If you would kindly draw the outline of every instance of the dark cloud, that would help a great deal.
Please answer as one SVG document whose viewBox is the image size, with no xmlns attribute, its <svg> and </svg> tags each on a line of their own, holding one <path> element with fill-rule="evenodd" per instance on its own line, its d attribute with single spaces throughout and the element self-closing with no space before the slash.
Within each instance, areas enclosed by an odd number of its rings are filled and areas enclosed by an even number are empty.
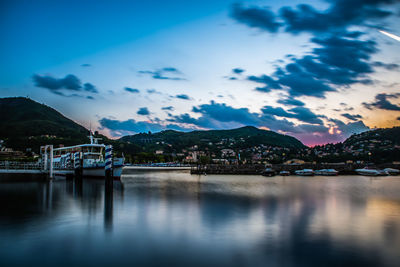
<svg viewBox="0 0 400 267">
<path fill-rule="evenodd" d="M 95 86 L 89 83 L 82 84 L 79 78 L 71 74 L 67 75 L 63 78 L 55 78 L 51 76 L 42 76 L 35 74 L 32 78 L 35 86 L 48 89 L 50 91 L 55 94 L 63 96 L 82 96 L 75 93 L 70 95 L 63 93 L 66 91 L 71 91 L 75 92 L 80 91 L 84 91 L 92 93 L 99 93 Z"/>
<path fill-rule="evenodd" d="M 276 16 L 271 10 L 267 9 L 263 9 L 255 7 L 246 8 L 239 4 L 233 4 L 232 9 L 231 16 L 238 21 L 245 24 L 250 27 L 257 28 L 271 32 L 277 32 L 281 24 L 276 21 Z"/>
<path fill-rule="evenodd" d="M 295 8 L 291 7 L 282 7 L 277 15 L 268 8 L 252 7 L 246 8 L 239 4 L 233 5 L 231 15 L 235 20 L 253 28 L 258 28 L 270 32 L 277 32 L 280 27 L 283 27 L 286 32 L 297 34 L 303 32 L 309 32 L 315 34 L 323 34 L 327 32 L 346 32 L 347 28 L 354 26 L 373 26 L 378 27 L 379 25 L 374 23 L 377 19 L 381 19 L 389 16 L 393 14 L 390 10 L 385 10 L 382 6 L 396 3 L 398 0 L 371 0 L 367 1 L 359 0 L 328 0 L 330 6 L 326 9 L 321 11 L 316 9 L 311 5 L 301 4 Z M 356 38 L 363 34 L 358 32 L 347 33 L 346 37 Z"/>
<path fill-rule="evenodd" d="M 149 94 L 162 94 L 162 93 L 154 89 L 148 89 L 145 91 Z"/>
<path fill-rule="evenodd" d="M 138 121 L 131 119 L 123 121 L 113 119 L 103 118 L 98 121 L 103 129 L 109 129 L 114 136 L 120 136 L 128 134 L 132 134 L 146 132 L 150 131 L 153 132 L 157 132 L 168 129 L 175 130 L 184 131 L 193 130 L 193 128 L 187 128 L 174 124 L 167 124 L 163 125 L 160 121 Z"/>
<path fill-rule="evenodd" d="M 86 96 L 87 99 L 93 100 L 96 99 L 92 96 Z"/>
<path fill-rule="evenodd" d="M 296 9 L 289 7 L 285 7 L 280 10 L 280 14 L 285 22 L 285 31 L 293 33 L 308 32 L 314 33 L 316 34 L 331 31 L 339 32 L 344 31 L 351 26 L 370 26 L 375 19 L 381 19 L 392 14 L 392 12 L 379 8 L 381 4 L 388 4 L 395 3 L 397 0 L 372 0 L 368 1 L 358 0 L 330 0 L 331 5 L 326 11 L 319 11 L 313 8 L 312 6 L 303 4 L 298 5 Z M 354 32 L 351 36 L 355 37 Z M 357 37 L 360 35 L 357 31 Z"/>
<path fill-rule="evenodd" d="M 381 67 L 387 70 L 397 70 L 399 69 L 399 65 L 398 64 L 392 63 L 389 64 L 378 61 L 377 62 L 373 62 L 372 65 L 372 66 L 377 67 Z"/>
<path fill-rule="evenodd" d="M 125 86 L 124 90 L 131 93 L 138 93 L 141 91 L 139 89 L 126 87 Z"/>
<path fill-rule="evenodd" d="M 149 115 L 150 113 L 147 107 L 141 107 L 137 112 L 138 115 Z"/>
<path fill-rule="evenodd" d="M 90 83 L 86 83 L 83 85 L 83 89 L 88 92 L 94 93 L 98 93 L 98 91 L 96 87 Z"/>
<path fill-rule="evenodd" d="M 245 70 L 240 68 L 235 68 L 231 70 L 233 71 L 232 72 L 236 74 L 240 74 L 239 75 L 243 73 Z"/>
<path fill-rule="evenodd" d="M 357 114 L 353 115 L 348 113 L 344 113 L 340 115 L 350 120 L 355 121 L 356 121 L 363 118 L 361 115 Z"/>
<path fill-rule="evenodd" d="M 275 70 L 271 75 L 249 76 L 248 80 L 263 84 L 265 85 L 254 89 L 261 92 L 269 92 L 273 90 L 287 90 L 291 96 L 300 96 L 304 95 L 324 98 L 326 93 L 336 91 L 338 87 L 347 87 L 353 83 L 373 84 L 367 75 L 374 72 L 373 67 L 382 67 L 389 70 L 394 70 L 398 68 L 398 64 L 390 64 L 379 62 L 371 62 L 371 55 L 378 52 L 375 41 L 362 39 L 363 33 L 349 30 L 353 26 L 377 26 L 376 21 L 392 14 L 383 7 L 394 3 L 398 0 L 329 0 L 329 6 L 326 10 L 320 11 L 309 5 L 299 5 L 295 8 L 291 7 L 283 7 L 276 15 L 268 9 L 254 7 L 246 8 L 240 5 L 235 5 L 232 10 L 232 18 L 251 27 L 255 27 L 270 32 L 276 32 L 281 25 L 287 33 L 297 34 L 303 32 L 308 32 L 314 34 L 310 41 L 317 46 L 312 49 L 308 55 L 299 58 L 292 56 L 288 57 L 291 62 L 284 66 L 277 66 Z"/>
<path fill-rule="evenodd" d="M 354 133 L 358 133 L 370 129 L 364 125 L 362 121 L 352 122 L 347 124 L 339 120 L 329 120 L 329 126 L 323 125 L 319 119 L 325 116 L 312 113 L 309 109 L 298 107 L 286 111 L 282 108 L 264 107 L 261 113 L 250 112 L 247 108 L 236 108 L 229 106 L 224 103 L 217 103 L 212 101 L 208 104 L 203 104 L 192 108 L 192 111 L 201 115 L 196 118 L 187 113 L 176 115 L 169 114 L 168 122 L 189 125 L 194 128 L 197 127 L 209 129 L 229 129 L 249 125 L 257 127 L 266 127 L 273 131 L 277 131 L 294 136 L 307 143 L 311 144 L 342 141 L 350 135 Z M 295 124 L 285 118 L 294 118 L 307 123 Z M 284 117 L 280 120 L 276 117 Z M 332 133 L 330 129 L 336 129 Z"/>
<path fill-rule="evenodd" d="M 280 83 L 269 76 L 265 75 L 263 75 L 258 77 L 256 76 L 250 76 L 249 75 L 248 80 L 255 82 L 260 83 L 267 85 L 264 87 L 260 87 L 254 88 L 258 91 L 263 92 L 269 92 L 273 89 L 282 89 Z"/>
<path fill-rule="evenodd" d="M 284 105 L 300 106 L 304 106 L 306 104 L 301 101 L 293 98 L 288 98 L 284 99 L 280 99 L 276 102 Z"/>
<path fill-rule="evenodd" d="M 165 107 L 160 108 L 163 110 L 173 111 L 174 109 L 174 107 L 172 106 L 167 106 Z"/>
<path fill-rule="evenodd" d="M 372 82 L 366 76 L 366 74 L 374 72 L 368 61 L 373 53 L 377 51 L 375 42 L 354 40 L 338 36 L 322 38 L 313 38 L 312 41 L 319 46 L 311 50 L 311 54 L 300 58 L 292 58 L 291 63 L 287 64 L 284 68 L 278 67 L 274 73 L 270 76 L 265 75 L 257 76 L 249 76 L 248 80 L 263 84 L 266 86 L 254 88 L 255 90 L 263 92 L 268 92 L 272 90 L 286 89 L 291 96 L 301 96 L 303 95 L 324 98 L 326 92 L 330 92 L 338 90 L 332 85 L 343 86 L 347 86 L 354 83 L 365 83 Z"/>
<path fill-rule="evenodd" d="M 182 72 L 177 69 L 173 67 L 164 67 L 164 68 L 153 71 L 146 70 L 142 71 L 138 71 L 139 75 L 140 74 L 150 75 L 153 79 L 169 80 L 173 80 L 177 81 L 182 80 L 187 80 L 178 76 L 182 75 Z"/>
<path fill-rule="evenodd" d="M 87 64 L 82 64 L 79 66 L 84 67 L 91 67 L 91 64 L 89 64 L 85 63 Z"/>
<path fill-rule="evenodd" d="M 375 101 L 371 103 L 362 103 L 364 107 L 371 110 L 375 108 L 386 110 L 399 111 L 400 111 L 400 105 L 397 105 L 392 103 L 387 99 L 396 99 L 400 98 L 400 93 L 391 94 L 381 93 L 382 94 L 377 94 L 375 97 Z"/>
<path fill-rule="evenodd" d="M 184 94 L 179 94 L 174 97 L 180 99 L 185 100 L 191 100 L 191 99 L 188 95 Z"/>
<path fill-rule="evenodd" d="M 296 133 L 303 132 L 307 126 L 297 126 L 293 123 L 285 119 L 278 119 L 273 116 L 288 117 L 298 117 L 304 121 L 320 122 L 317 117 L 316 119 L 306 118 L 305 111 L 301 110 L 292 110 L 293 113 L 289 113 L 280 108 L 271 108 L 266 112 L 268 108 L 265 108 L 262 113 L 252 113 L 246 108 L 236 108 L 229 106 L 224 103 L 217 103 L 211 100 L 210 104 L 205 104 L 193 107 L 192 111 L 201 114 L 200 118 L 195 118 L 186 113 L 184 114 L 173 116 L 171 115 L 167 121 L 179 123 L 192 124 L 203 128 L 216 129 L 227 129 L 236 127 L 247 126 L 247 125 L 259 127 L 263 126 L 275 131 L 281 130 L 287 132 Z"/>
<path fill-rule="evenodd" d="M 300 121 L 309 123 L 322 125 L 323 121 L 319 118 L 324 117 L 320 115 L 317 115 L 307 108 L 303 107 L 298 107 L 292 108 L 287 111 L 280 107 L 275 108 L 275 107 L 268 106 L 264 106 L 261 111 L 265 114 L 288 118 L 294 118 Z"/>
<path fill-rule="evenodd" d="M 63 78 L 58 79 L 50 76 L 42 76 L 35 74 L 33 77 L 33 81 L 35 86 L 49 89 L 51 91 L 56 91 L 62 89 L 67 89 L 71 90 L 78 91 L 82 88 L 81 83 L 81 81 L 75 76 L 71 74 L 68 75 Z"/>
<path fill-rule="evenodd" d="M 164 67 L 162 70 L 162 71 L 167 72 L 181 73 L 179 70 L 173 67 Z"/>
</svg>

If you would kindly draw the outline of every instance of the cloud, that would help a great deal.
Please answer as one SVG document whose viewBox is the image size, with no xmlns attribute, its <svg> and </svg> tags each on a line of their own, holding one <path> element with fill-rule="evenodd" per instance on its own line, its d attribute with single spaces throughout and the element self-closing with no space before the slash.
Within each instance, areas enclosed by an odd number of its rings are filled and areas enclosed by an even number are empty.
<svg viewBox="0 0 400 267">
<path fill-rule="evenodd" d="M 299 107 L 292 108 L 287 111 L 280 107 L 275 108 L 275 107 L 268 106 L 264 106 L 261 110 L 264 114 L 267 114 L 281 117 L 290 118 L 294 118 L 300 121 L 309 123 L 323 125 L 323 121 L 319 118 L 325 116 L 317 115 L 307 108 L 298 106 Z"/>
<path fill-rule="evenodd" d="M 335 86 L 347 86 L 354 83 L 372 83 L 365 75 L 374 72 L 368 61 L 373 53 L 377 51 L 375 41 L 362 41 L 346 38 L 339 36 L 334 36 L 323 38 L 313 38 L 312 41 L 318 46 L 311 51 L 311 55 L 307 55 L 299 58 L 293 57 L 290 63 L 283 67 L 277 67 L 273 75 L 249 76 L 248 80 L 266 85 L 254 89 L 261 92 L 269 92 L 272 90 L 287 90 L 290 96 L 312 96 L 320 98 L 324 98 L 326 93 L 337 91 Z"/>
<path fill-rule="evenodd" d="M 397 70 L 399 69 L 399 65 L 398 64 L 392 63 L 389 64 L 378 61 L 377 62 L 373 62 L 372 65 L 372 66 L 377 67 L 381 67 L 387 70 Z"/>
<path fill-rule="evenodd" d="M 330 0 L 331 6 L 327 9 L 323 11 L 319 11 L 313 8 L 312 6 L 303 4 L 297 6 L 297 9 L 289 7 L 283 7 L 280 11 L 281 16 L 285 22 L 285 31 L 293 33 L 308 32 L 316 34 L 323 33 L 329 31 L 343 31 L 352 26 L 371 26 L 374 20 L 387 17 L 393 13 L 390 11 L 381 9 L 379 5 L 386 4 L 391 4 L 396 2 L 396 0 L 374 0 L 370 1 L 350 0 Z"/>
<path fill-rule="evenodd" d="M 98 91 L 96 87 L 90 83 L 85 83 L 83 86 L 84 90 L 88 92 L 94 93 L 98 93 Z"/>
<path fill-rule="evenodd" d="M 258 77 L 256 76 L 250 76 L 249 75 L 248 80 L 258 83 L 261 83 L 267 85 L 264 87 L 257 87 L 256 90 L 262 92 L 269 92 L 274 89 L 282 89 L 281 85 L 280 85 L 279 81 L 275 80 L 269 76 L 265 75 L 262 75 Z"/>
<path fill-rule="evenodd" d="M 85 63 L 86 64 L 82 64 L 79 66 L 84 67 L 90 67 L 93 65 L 89 64 Z"/>
<path fill-rule="evenodd" d="M 163 70 L 162 71 L 166 72 L 181 73 L 177 68 L 171 67 L 165 67 L 161 69 Z"/>
<path fill-rule="evenodd" d="M 340 115 L 350 120 L 355 121 L 356 121 L 363 118 L 361 115 L 357 114 L 353 115 L 348 113 L 344 113 Z"/>
<path fill-rule="evenodd" d="M 379 109 L 395 111 L 400 111 L 400 105 L 393 104 L 387 99 L 396 99 L 400 98 L 400 93 L 391 94 L 381 93 L 382 94 L 377 94 L 375 97 L 375 101 L 371 103 L 362 102 L 364 103 L 362 103 L 365 108 L 372 110 L 374 107 Z"/>
<path fill-rule="evenodd" d="M 293 98 L 288 98 L 284 99 L 280 99 L 276 102 L 284 105 L 300 106 L 304 106 L 306 104 L 301 101 Z"/>
<path fill-rule="evenodd" d="M 150 113 L 147 107 L 141 107 L 137 112 L 138 115 L 149 115 Z"/>
<path fill-rule="evenodd" d="M 203 104 L 192 108 L 192 112 L 199 114 L 201 116 L 196 118 L 187 113 L 176 115 L 169 114 L 168 122 L 178 123 L 208 129 L 230 129 L 249 125 L 257 127 L 265 127 L 271 130 L 291 135 L 296 137 L 306 144 L 312 144 L 342 141 L 353 133 L 357 133 L 370 129 L 361 121 L 347 124 L 339 120 L 330 120 L 327 126 L 322 123 L 321 119 L 326 117 L 322 115 L 315 114 L 308 109 L 303 107 L 296 107 L 285 111 L 284 109 L 267 106 L 263 108 L 261 113 L 250 112 L 247 108 L 236 108 L 229 106 L 224 103 L 217 103 L 212 101 L 208 104 Z M 287 120 L 286 118 L 295 118 L 303 123 L 297 124 Z M 277 116 L 283 118 L 278 120 Z M 330 129 L 334 129 L 333 133 Z"/>
<path fill-rule="evenodd" d="M 191 100 L 191 99 L 188 95 L 184 94 L 179 94 L 174 97 L 180 99 L 185 100 Z"/>
<path fill-rule="evenodd" d="M 162 94 L 162 93 L 154 89 L 148 89 L 145 91 L 149 94 Z"/>
<path fill-rule="evenodd" d="M 234 68 L 233 70 L 232 68 L 232 71 L 234 74 L 238 74 L 239 75 L 243 73 L 244 71 L 245 73 L 245 70 L 240 68 Z"/>
<path fill-rule="evenodd" d="M 81 85 L 81 81 L 75 76 L 71 74 L 68 75 L 63 78 L 58 79 L 50 76 L 42 76 L 35 74 L 33 77 L 33 79 L 35 86 L 49 89 L 49 90 L 53 91 L 61 89 L 68 89 L 76 91 L 78 91 L 82 88 Z"/>
<path fill-rule="evenodd" d="M 131 119 L 123 121 L 112 119 L 107 118 L 103 118 L 98 121 L 103 129 L 110 129 L 112 136 L 124 136 L 122 135 L 141 133 L 150 131 L 153 132 L 157 132 L 168 129 L 175 130 L 184 131 L 193 130 L 193 128 L 187 128 L 180 126 L 176 124 L 163 124 L 158 121 L 138 121 Z"/>
<path fill-rule="evenodd" d="M 339 32 L 344 32 L 348 28 L 352 26 L 380 26 L 374 23 L 376 20 L 385 18 L 393 14 L 390 10 L 381 9 L 383 5 L 388 5 L 396 3 L 396 0 L 373 0 L 369 1 L 351 0 L 329 0 L 330 6 L 324 10 L 316 10 L 313 6 L 305 4 L 300 4 L 295 8 L 286 6 L 281 8 L 277 14 L 273 13 L 269 8 L 251 7 L 246 8 L 239 4 L 233 5 L 231 12 L 231 17 L 249 27 L 256 28 L 273 33 L 277 32 L 280 27 L 283 27 L 285 31 L 293 34 L 297 34 L 303 32 L 308 32 L 314 34 L 323 34 L 330 31 Z M 354 32 L 348 37 L 356 37 L 360 36 L 360 32 Z"/>
<path fill-rule="evenodd" d="M 71 74 L 67 75 L 63 78 L 55 78 L 51 76 L 41 76 L 36 74 L 32 76 L 34 86 L 48 89 L 52 93 L 63 96 L 77 96 L 76 94 L 70 95 L 65 95 L 62 91 L 84 91 L 92 93 L 99 93 L 95 86 L 89 83 L 82 84 L 79 78 Z"/>
<path fill-rule="evenodd" d="M 182 72 L 177 69 L 173 67 L 163 67 L 165 68 L 155 70 L 153 71 L 146 70 L 138 71 L 139 74 L 143 74 L 151 76 L 153 79 L 170 80 L 180 81 L 181 80 L 187 80 L 184 78 L 178 76 L 182 75 Z"/>
<path fill-rule="evenodd" d="M 234 4 L 232 7 L 231 16 L 239 22 L 243 23 L 250 27 L 257 28 L 271 32 L 277 32 L 281 24 L 276 21 L 276 16 L 271 10 L 267 9 L 262 9 L 255 7 L 246 8 L 239 4 Z"/>
<path fill-rule="evenodd" d="M 366 131 L 370 129 L 369 127 L 365 125 L 363 121 L 350 122 L 347 124 L 339 120 L 335 119 L 334 119 L 329 120 L 334 123 L 335 127 L 342 133 L 339 133 L 343 136 L 347 137 L 352 135 L 353 134 L 357 134 Z"/>
<path fill-rule="evenodd" d="M 139 89 L 126 87 L 125 86 L 124 90 L 131 93 L 138 93 L 141 91 Z"/>
<path fill-rule="evenodd" d="M 361 39 L 364 34 L 359 31 L 354 31 L 352 26 L 378 27 L 378 21 L 393 14 L 383 7 L 396 3 L 396 0 L 373 0 L 369 1 L 351 0 L 329 0 L 329 6 L 324 10 L 318 10 L 309 5 L 299 5 L 295 8 L 291 7 L 283 7 L 276 14 L 267 8 L 251 7 L 247 8 L 240 5 L 234 5 L 232 9 L 232 17 L 239 22 L 253 28 L 257 28 L 269 32 L 277 32 L 280 27 L 289 33 L 294 34 L 305 32 L 311 33 L 313 37 L 309 40 L 316 46 L 308 54 L 302 57 L 286 57 L 291 61 L 283 66 L 277 66 L 272 74 L 256 76 L 252 75 L 248 76 L 248 80 L 259 83 L 264 85 L 255 88 L 256 91 L 268 93 L 272 90 L 287 90 L 290 96 L 309 96 L 324 98 L 326 93 L 337 91 L 339 87 L 346 88 L 353 83 L 372 84 L 372 80 L 367 75 L 374 72 L 373 67 L 382 67 L 388 70 L 397 70 L 399 65 L 380 62 L 371 62 L 371 55 L 378 51 L 376 42 L 372 40 Z"/>
<path fill-rule="evenodd" d="M 249 125 L 257 127 L 266 127 L 273 131 L 276 131 L 294 136 L 308 144 L 313 144 L 317 139 L 319 143 L 324 143 L 332 141 L 342 141 L 352 133 L 363 131 L 369 128 L 360 121 L 346 124 L 339 120 L 329 120 L 329 125 L 304 123 L 296 124 L 285 119 L 277 119 L 274 114 L 278 114 L 283 116 L 303 118 L 304 121 L 318 122 L 319 118 L 324 116 L 314 114 L 305 108 L 294 108 L 287 111 L 277 108 L 273 109 L 269 109 L 270 113 L 260 112 L 262 113 L 251 112 L 246 108 L 235 108 L 224 103 L 218 103 L 211 101 L 210 103 L 192 107 L 192 112 L 196 114 L 201 115 L 196 118 L 187 113 L 176 115 L 168 114 L 168 119 L 164 121 L 157 118 L 146 121 L 136 121 L 132 119 L 124 121 L 106 118 L 102 118 L 99 122 L 102 127 L 108 129 L 116 136 L 150 131 L 155 132 L 167 129 L 171 129 L 184 131 L 198 129 L 230 129 Z M 336 129 L 331 133 L 330 129 Z M 315 121 L 311 118 L 318 120 Z"/>
<path fill-rule="evenodd" d="M 160 108 L 163 110 L 173 111 L 174 109 L 174 107 L 172 106 L 167 106 L 165 107 Z"/>
</svg>

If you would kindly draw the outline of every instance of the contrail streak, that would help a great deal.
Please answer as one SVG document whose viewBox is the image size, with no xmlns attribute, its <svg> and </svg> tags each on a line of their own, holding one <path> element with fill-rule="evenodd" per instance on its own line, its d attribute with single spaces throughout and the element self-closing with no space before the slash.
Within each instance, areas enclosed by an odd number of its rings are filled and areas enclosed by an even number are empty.
<svg viewBox="0 0 400 267">
<path fill-rule="evenodd" d="M 385 35 L 386 35 L 391 38 L 395 40 L 400 41 L 400 37 L 396 35 L 390 33 L 380 30 L 379 31 L 379 32 Z"/>
</svg>

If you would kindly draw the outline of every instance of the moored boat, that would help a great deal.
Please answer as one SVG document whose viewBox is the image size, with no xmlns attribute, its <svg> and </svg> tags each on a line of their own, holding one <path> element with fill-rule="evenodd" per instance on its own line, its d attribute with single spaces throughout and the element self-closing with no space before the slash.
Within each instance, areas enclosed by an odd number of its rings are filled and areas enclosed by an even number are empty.
<svg viewBox="0 0 400 267">
<path fill-rule="evenodd" d="M 73 155 L 78 152 L 80 156 L 79 163 L 78 163 L 82 168 L 82 176 L 89 178 L 105 178 L 105 162 L 104 153 L 106 145 L 98 143 L 99 138 L 95 138 L 90 134 L 90 144 L 84 144 L 66 147 L 56 148 L 53 151 L 53 158 L 54 170 L 65 170 L 73 168 L 72 162 L 75 166 L 75 160 L 73 159 Z M 124 157 L 120 158 L 113 158 L 112 169 L 111 175 L 115 179 L 119 179 L 122 173 L 122 169 L 124 164 Z M 61 175 L 64 175 L 61 171 Z"/>
<path fill-rule="evenodd" d="M 296 170 L 295 173 L 296 175 L 305 176 L 312 176 L 314 175 L 314 171 L 311 169 L 304 169 L 302 170 Z"/>
<path fill-rule="evenodd" d="M 386 169 L 382 169 L 390 175 L 398 175 L 400 174 L 400 170 L 391 168 L 384 168 Z"/>
<path fill-rule="evenodd" d="M 378 170 L 374 169 L 363 168 L 361 169 L 357 169 L 355 170 L 358 174 L 366 176 L 379 176 L 380 174 L 380 172 Z"/>
<path fill-rule="evenodd" d="M 338 175 L 338 171 L 337 171 L 334 169 L 320 169 L 322 170 L 317 170 L 315 171 L 315 175 L 330 176 L 334 176 Z"/>
<path fill-rule="evenodd" d="M 275 176 L 276 172 L 271 168 L 266 168 L 261 174 L 261 175 L 269 177 Z"/>
<path fill-rule="evenodd" d="M 284 176 L 289 176 L 290 174 L 290 172 L 288 171 L 280 171 L 279 175 Z"/>
</svg>

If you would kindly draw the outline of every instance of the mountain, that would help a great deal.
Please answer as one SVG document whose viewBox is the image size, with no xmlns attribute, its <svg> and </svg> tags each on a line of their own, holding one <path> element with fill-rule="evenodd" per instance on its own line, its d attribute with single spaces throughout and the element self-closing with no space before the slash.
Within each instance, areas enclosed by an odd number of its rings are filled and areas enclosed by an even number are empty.
<svg viewBox="0 0 400 267">
<path fill-rule="evenodd" d="M 389 143 L 393 145 L 400 145 L 400 127 L 394 127 L 390 128 L 381 128 L 368 131 L 358 134 L 353 135 L 344 141 L 344 145 L 354 145 L 367 142 L 370 143 L 383 143 L 381 142 Z"/>
<path fill-rule="evenodd" d="M 302 143 L 293 137 L 284 135 L 248 126 L 230 130 L 218 130 L 183 132 L 168 130 L 156 133 L 142 133 L 123 137 L 118 140 L 110 140 L 102 135 L 103 142 L 113 144 L 116 151 L 123 152 L 126 156 L 144 153 L 149 156 L 157 150 L 161 150 L 165 153 L 180 153 L 186 150 L 198 150 L 216 153 L 225 148 L 236 149 L 250 149 L 260 145 L 296 149 L 305 147 Z M 4 140 L 6 146 L 23 151 L 28 147 L 37 152 L 41 145 L 47 144 L 60 145 L 73 145 L 87 142 L 89 131 L 85 128 L 64 116 L 54 109 L 43 104 L 38 103 L 28 98 L 20 97 L 0 98 L 0 139 Z"/>
<path fill-rule="evenodd" d="M 276 132 L 259 129 L 251 126 L 248 126 L 229 130 L 213 130 L 203 131 L 181 132 L 172 130 L 168 130 L 152 134 L 153 133 L 142 133 L 123 137 L 118 140 L 125 142 L 140 144 L 145 147 L 152 148 L 160 148 L 163 144 L 178 150 L 188 148 L 196 145 L 201 146 L 214 146 L 219 144 L 236 148 L 245 148 L 255 146 L 262 144 L 268 146 L 273 146 L 291 148 L 303 148 L 305 147 L 300 141 L 293 137 L 276 133 Z"/>
<path fill-rule="evenodd" d="M 15 149 L 23 150 L 28 147 L 32 148 L 34 151 L 38 151 L 40 145 L 47 144 L 61 144 L 68 145 L 77 144 L 88 141 L 87 137 L 89 133 L 87 129 L 67 118 L 57 111 L 43 104 L 38 103 L 28 98 L 20 97 L 13 97 L 9 98 L 0 98 L 0 139 L 6 140 L 6 145 Z"/>
</svg>

